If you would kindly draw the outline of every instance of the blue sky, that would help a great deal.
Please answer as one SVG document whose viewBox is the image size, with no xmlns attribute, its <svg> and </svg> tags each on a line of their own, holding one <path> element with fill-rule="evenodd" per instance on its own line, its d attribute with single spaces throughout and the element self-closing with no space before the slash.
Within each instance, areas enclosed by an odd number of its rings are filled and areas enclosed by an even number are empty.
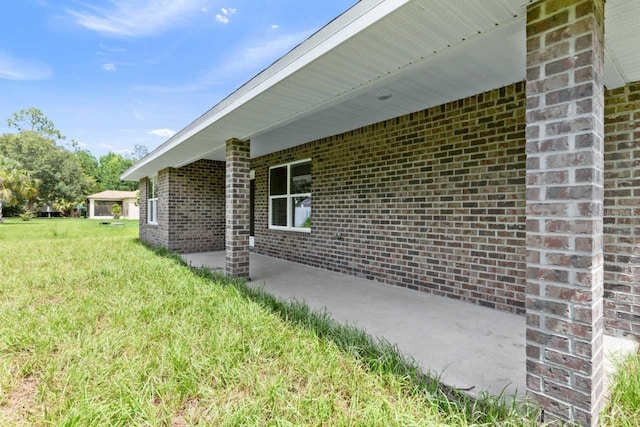
<svg viewBox="0 0 640 427">
<path fill-rule="evenodd" d="M 289 0 L 41 0 L 4 0 L 0 19 L 0 133 L 10 132 L 5 123 L 14 111 L 31 107 L 40 108 L 69 139 L 74 139 L 97 156 L 112 151 L 123 153 L 137 144 L 144 144 L 151 150 L 166 140 L 174 132 L 181 129 L 300 42 L 354 4 L 357 0 L 327 0 L 311 1 Z"/>
</svg>

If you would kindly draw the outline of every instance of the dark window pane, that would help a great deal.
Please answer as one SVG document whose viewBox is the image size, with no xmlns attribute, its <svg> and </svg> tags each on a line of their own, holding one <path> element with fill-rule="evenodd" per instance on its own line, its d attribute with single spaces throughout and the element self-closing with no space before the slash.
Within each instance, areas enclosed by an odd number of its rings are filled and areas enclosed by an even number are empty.
<svg viewBox="0 0 640 427">
<path fill-rule="evenodd" d="M 94 216 L 112 216 L 112 209 L 114 204 L 118 204 L 122 209 L 122 202 L 106 201 L 100 201 L 96 200 L 94 203 Z"/>
<path fill-rule="evenodd" d="M 270 195 L 283 195 L 287 194 L 287 167 L 279 167 L 270 170 Z"/>
<path fill-rule="evenodd" d="M 311 191 L 311 163 L 309 162 L 296 164 L 291 166 L 291 194 L 310 193 Z"/>
<path fill-rule="evenodd" d="M 271 199 L 272 207 L 271 211 L 272 217 L 272 225 L 276 226 L 280 226 L 287 227 L 287 198 L 280 198 L 278 199 Z"/>
<path fill-rule="evenodd" d="M 311 197 L 293 197 L 292 200 L 292 216 L 293 220 L 292 222 L 294 227 L 311 228 Z"/>
</svg>

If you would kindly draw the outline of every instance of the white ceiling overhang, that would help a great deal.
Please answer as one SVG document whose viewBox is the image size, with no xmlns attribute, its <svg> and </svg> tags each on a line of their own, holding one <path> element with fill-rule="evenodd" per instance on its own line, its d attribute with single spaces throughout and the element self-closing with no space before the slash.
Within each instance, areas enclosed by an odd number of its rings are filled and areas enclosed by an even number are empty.
<svg viewBox="0 0 640 427">
<path fill-rule="evenodd" d="M 153 175 L 167 167 L 180 167 L 200 159 L 225 160 L 225 141 L 231 138 L 250 139 L 253 158 L 394 117 L 470 96 L 524 79 L 526 53 L 525 32 L 527 0 L 363 0 L 305 41 L 137 163 L 123 174 L 123 179 L 134 180 Z M 640 0 L 608 0 L 606 4 L 606 41 L 605 82 L 610 89 L 640 79 L 640 37 L 636 30 L 640 25 Z M 391 95 L 390 99 L 380 100 L 381 95 Z"/>
</svg>

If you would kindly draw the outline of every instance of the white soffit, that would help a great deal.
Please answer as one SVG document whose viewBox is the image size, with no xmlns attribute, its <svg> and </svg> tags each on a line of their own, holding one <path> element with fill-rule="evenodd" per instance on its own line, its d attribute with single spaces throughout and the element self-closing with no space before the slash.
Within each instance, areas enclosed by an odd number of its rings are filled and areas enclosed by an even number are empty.
<svg viewBox="0 0 640 427">
<path fill-rule="evenodd" d="M 252 158 L 418 110 L 486 91 L 523 78 L 525 71 L 525 7 L 522 0 L 461 0 L 444 2 L 439 0 L 415 0 L 397 9 L 381 20 L 354 36 L 254 100 L 246 107 L 254 121 L 272 122 L 267 127 L 236 135 L 252 141 Z M 206 158 L 224 161 L 224 151 L 220 148 L 209 153 Z M 382 90 L 393 96 L 385 101 L 378 100 L 375 95 Z"/>
<path fill-rule="evenodd" d="M 328 98 L 310 111 L 298 113 L 296 120 L 286 121 L 273 128 L 252 135 L 252 156 L 259 156 L 309 141 L 343 132 L 419 110 L 477 94 L 523 79 L 525 71 L 525 58 L 522 47 L 525 43 L 524 27 L 521 18 L 514 18 L 485 34 L 475 35 L 466 41 L 441 50 L 427 31 L 418 52 L 422 52 L 421 58 L 390 72 L 382 73 L 356 87 L 351 88 L 338 98 Z M 349 76 L 361 74 L 359 68 L 366 70 L 368 65 L 351 62 L 340 64 L 341 57 L 332 57 L 317 61 L 327 62 L 317 70 L 315 78 L 321 81 L 332 80 L 341 85 L 349 85 Z M 353 54 L 359 50 L 368 51 L 379 60 L 387 57 L 387 51 L 393 52 L 390 42 L 363 34 L 353 38 L 345 49 L 349 48 Z M 410 15 L 418 21 L 425 19 L 416 10 L 406 7 L 396 12 L 395 20 L 387 19 L 384 31 L 388 34 L 395 34 L 402 23 L 411 23 Z M 397 57 L 382 66 L 393 67 L 401 61 Z M 376 97 L 381 93 L 390 94 L 391 98 L 382 101 Z M 291 93 L 299 89 L 291 87 Z"/>
<path fill-rule="evenodd" d="M 604 74 L 606 86 L 611 89 L 622 86 L 631 82 L 640 81 L 640 0 L 608 0 L 605 4 L 605 67 Z"/>
</svg>

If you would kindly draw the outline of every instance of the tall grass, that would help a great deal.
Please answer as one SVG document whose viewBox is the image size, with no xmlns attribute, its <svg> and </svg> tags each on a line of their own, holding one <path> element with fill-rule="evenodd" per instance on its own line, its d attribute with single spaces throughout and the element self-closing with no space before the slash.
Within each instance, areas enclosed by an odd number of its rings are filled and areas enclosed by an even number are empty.
<svg viewBox="0 0 640 427">
<path fill-rule="evenodd" d="M 326 311 L 311 310 L 308 305 L 298 301 L 287 301 L 280 299 L 260 288 L 248 286 L 244 281 L 226 278 L 218 272 L 213 272 L 205 268 L 195 269 L 202 276 L 214 281 L 235 287 L 244 295 L 275 313 L 287 322 L 311 330 L 319 339 L 329 340 L 339 348 L 364 364 L 368 371 L 382 375 L 394 375 L 407 380 L 406 389 L 411 393 L 421 394 L 428 397 L 444 412 L 454 412 L 462 414 L 462 424 L 484 424 L 488 425 L 516 423 L 536 425 L 532 420 L 538 419 L 539 412 L 533 406 L 519 405 L 514 396 L 491 396 L 483 393 L 475 399 L 464 393 L 441 384 L 438 377 L 424 373 L 418 366 L 417 362 L 399 351 L 398 347 L 383 339 L 373 338 L 362 330 L 346 324 L 341 324 L 332 319 Z M 182 262 L 179 258 L 161 249 L 155 249 L 160 254 L 174 258 L 176 262 Z"/>
<path fill-rule="evenodd" d="M 128 223 L 123 227 L 110 227 L 86 220 L 36 220 L 0 225 L 0 273 L 0 425 L 365 425 L 535 425 L 535 413 L 524 413 L 514 406 L 494 399 L 473 400 L 427 376 L 388 343 L 376 341 L 359 330 L 335 323 L 326 313 L 313 312 L 304 304 L 284 302 L 262 291 L 206 271 L 191 269 L 174 256 L 137 243 L 137 223 Z"/>
<path fill-rule="evenodd" d="M 613 378 L 609 401 L 603 413 L 603 426 L 614 427 L 636 427 L 640 425 L 640 354 L 629 355 L 628 357 L 617 363 L 616 372 Z"/>
</svg>

